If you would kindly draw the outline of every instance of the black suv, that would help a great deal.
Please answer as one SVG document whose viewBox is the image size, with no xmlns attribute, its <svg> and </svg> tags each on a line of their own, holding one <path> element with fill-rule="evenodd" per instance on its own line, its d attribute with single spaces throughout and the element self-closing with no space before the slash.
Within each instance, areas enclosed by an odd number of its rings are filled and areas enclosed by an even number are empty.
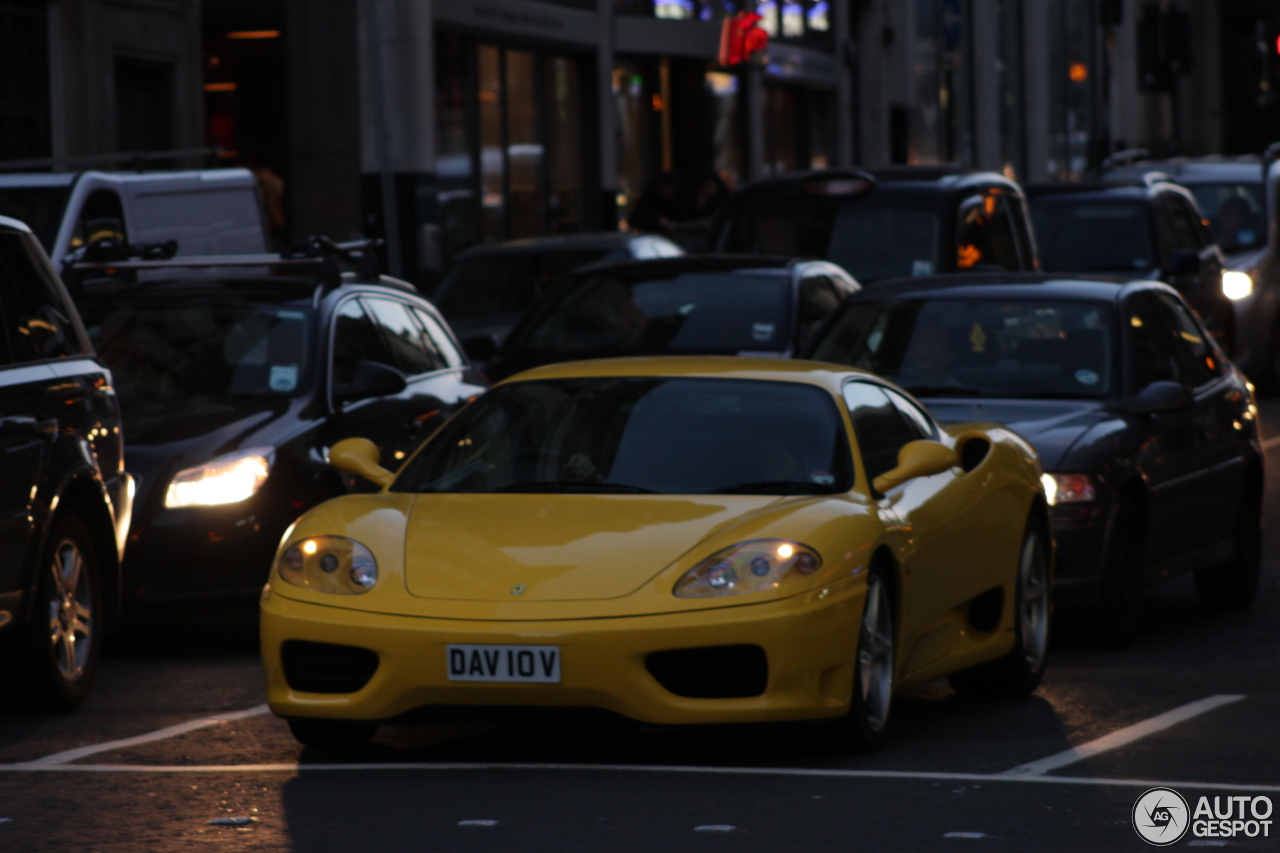
<svg viewBox="0 0 1280 853">
<path fill-rule="evenodd" d="M 409 284 L 377 274 L 370 245 L 312 242 L 283 255 L 196 257 L 79 264 L 70 280 L 91 339 L 115 375 L 125 423 L 127 459 L 140 482 L 124 575 L 128 600 L 154 615 L 183 602 L 249 604 L 260 594 L 276 547 L 287 526 L 310 507 L 363 485 L 341 477 L 327 464 L 328 448 L 345 437 L 371 438 L 382 449 L 382 463 L 393 470 L 457 407 L 483 390 L 483 379 L 472 373 L 456 339 L 434 307 Z"/>
<path fill-rule="evenodd" d="M 1024 195 L 1018 184 L 995 172 L 968 173 L 948 167 L 891 167 L 870 172 L 825 170 L 763 180 L 739 190 L 726 199 L 712 223 L 707 249 L 712 252 L 819 258 L 839 264 L 863 285 L 889 278 L 978 271 L 1032 271 L 1039 267 Z"/>
<path fill-rule="evenodd" d="M 120 557 L 133 503 L 133 480 L 124 470 L 120 414 L 111 374 L 97 358 L 68 294 L 32 232 L 18 221 L 0 217 L 0 664 L 4 669 L 0 691 L 46 708 L 70 709 L 85 699 L 93 679 L 104 632 L 118 616 L 121 590 Z"/>
<path fill-rule="evenodd" d="M 1043 268 L 1048 272 L 1115 273 L 1164 281 L 1184 296 L 1230 356 L 1234 348 L 1234 312 L 1223 288 L 1224 259 L 1192 194 L 1163 173 L 1152 172 L 1132 185 L 1095 185 L 1073 184 L 1032 187 L 1029 193 Z"/>
</svg>

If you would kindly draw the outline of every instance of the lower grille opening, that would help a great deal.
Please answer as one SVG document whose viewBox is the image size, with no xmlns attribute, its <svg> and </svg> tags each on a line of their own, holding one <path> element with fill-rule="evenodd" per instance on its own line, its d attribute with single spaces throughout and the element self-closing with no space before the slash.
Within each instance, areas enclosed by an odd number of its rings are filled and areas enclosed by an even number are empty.
<svg viewBox="0 0 1280 853">
<path fill-rule="evenodd" d="M 378 655 L 371 650 L 355 647 L 307 641 L 289 640 L 282 645 L 281 656 L 286 681 L 292 689 L 304 692 L 333 694 L 353 693 L 363 688 L 373 676 L 379 665 Z"/>
<path fill-rule="evenodd" d="M 676 695 L 691 698 L 742 698 L 762 695 L 766 691 L 768 676 L 767 656 L 761 647 L 754 645 L 733 645 L 661 651 L 648 654 L 646 666 L 651 675 L 666 689 Z"/>
</svg>

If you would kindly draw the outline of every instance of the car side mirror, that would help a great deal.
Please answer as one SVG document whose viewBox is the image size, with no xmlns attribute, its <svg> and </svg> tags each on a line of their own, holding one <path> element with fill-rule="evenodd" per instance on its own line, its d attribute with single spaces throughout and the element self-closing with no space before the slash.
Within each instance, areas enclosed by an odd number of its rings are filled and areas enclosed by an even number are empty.
<svg viewBox="0 0 1280 853">
<path fill-rule="evenodd" d="M 389 486 L 395 480 L 395 474 L 380 465 L 380 450 L 370 439 L 356 437 L 342 440 L 331 447 L 329 454 L 329 463 L 340 471 L 356 475 L 372 482 L 381 488 Z"/>
<path fill-rule="evenodd" d="M 954 450 L 936 441 L 928 440 L 915 440 L 906 444 L 899 450 L 898 463 L 896 467 L 874 479 L 873 488 L 881 494 L 909 480 L 941 473 L 961 464 L 959 458 Z"/>
<path fill-rule="evenodd" d="M 1125 410 L 1132 414 L 1150 414 L 1174 412 L 1190 408 L 1194 403 L 1194 396 L 1180 383 L 1164 380 L 1151 383 L 1128 401 Z"/>
<path fill-rule="evenodd" d="M 384 396 L 390 396 L 398 394 L 405 390 L 407 383 L 404 376 L 398 369 L 382 363 L 373 361 L 362 361 L 357 364 L 351 385 L 335 388 L 335 398 L 341 402 L 346 402 Z"/>
<path fill-rule="evenodd" d="M 490 334 L 471 336 L 461 342 L 463 350 L 472 362 L 483 363 L 492 359 L 498 350 L 499 343 L 496 335 Z"/>
<path fill-rule="evenodd" d="M 1199 252 L 1194 249 L 1186 248 L 1175 250 L 1171 256 L 1170 271 L 1173 275 L 1183 275 L 1201 271 L 1202 263 Z"/>
</svg>

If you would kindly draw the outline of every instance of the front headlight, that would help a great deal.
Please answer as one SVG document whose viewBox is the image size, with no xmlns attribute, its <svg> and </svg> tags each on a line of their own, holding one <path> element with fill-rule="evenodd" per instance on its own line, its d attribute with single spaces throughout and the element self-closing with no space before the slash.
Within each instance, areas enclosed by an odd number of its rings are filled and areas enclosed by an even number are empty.
<svg viewBox="0 0 1280 853">
<path fill-rule="evenodd" d="M 812 574 L 821 566 L 821 559 L 816 551 L 802 544 L 783 540 L 756 540 L 741 543 L 719 551 L 687 572 L 675 585 L 673 592 L 677 597 L 713 597 L 770 590 L 784 583 Z"/>
<path fill-rule="evenodd" d="M 266 481 L 274 454 L 270 448 L 252 448 L 223 455 L 205 464 L 181 471 L 173 478 L 168 487 L 165 502 L 167 508 L 222 505 L 242 501 L 254 495 Z"/>
<path fill-rule="evenodd" d="M 1253 280 L 1247 273 L 1236 271 L 1227 271 L 1222 273 L 1222 291 L 1227 298 L 1234 301 L 1243 299 L 1251 295 L 1253 291 Z"/>
<path fill-rule="evenodd" d="M 357 541 L 338 536 L 314 536 L 293 544 L 281 554 L 278 565 L 278 573 L 281 578 L 293 585 L 322 592 L 346 595 L 364 594 L 376 584 L 378 576 L 376 561 L 368 548 Z"/>
<path fill-rule="evenodd" d="M 1048 504 L 1052 506 L 1065 503 L 1089 502 L 1096 499 L 1097 495 L 1093 478 L 1083 474 L 1058 474 L 1044 473 L 1042 477 L 1042 483 Z"/>
</svg>

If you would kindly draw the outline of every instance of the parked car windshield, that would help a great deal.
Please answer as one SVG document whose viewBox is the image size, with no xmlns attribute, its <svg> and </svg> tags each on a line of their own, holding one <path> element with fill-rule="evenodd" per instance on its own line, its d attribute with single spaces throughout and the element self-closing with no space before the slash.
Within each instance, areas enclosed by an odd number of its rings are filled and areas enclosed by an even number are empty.
<svg viewBox="0 0 1280 853">
<path fill-rule="evenodd" d="M 1159 264 L 1153 252 L 1146 208 L 1141 202 L 1048 198 L 1032 199 L 1032 215 L 1043 269 L 1051 271 L 1093 272 L 1150 270 Z"/>
<path fill-rule="evenodd" d="M 1191 191 L 1208 223 L 1216 243 L 1226 252 L 1233 252 L 1264 247 L 1267 240 L 1266 213 L 1263 187 L 1260 183 L 1188 184 L 1187 189 Z"/>
<path fill-rule="evenodd" d="M 848 491 L 852 478 L 847 438 L 831 396 L 821 389 L 794 383 L 694 378 L 624 378 L 606 377 L 519 382 L 496 386 L 452 419 L 402 471 L 391 490 L 403 492 L 498 492 L 720 494 L 812 494 Z"/>
<path fill-rule="evenodd" d="M 64 187 L 2 187 L 0 191 L 0 215 L 21 221 L 27 225 L 41 243 L 47 253 L 51 253 L 68 199 L 71 190 Z"/>
<path fill-rule="evenodd" d="M 275 397 L 292 395 L 307 387 L 314 315 L 309 300 L 282 302 L 251 301 L 234 292 L 187 292 L 180 297 L 148 298 L 145 293 L 126 298 L 106 294 L 85 296 L 80 302 L 81 313 L 96 350 L 113 373 L 114 387 L 122 399 L 183 399 L 249 396 Z"/>
<path fill-rule="evenodd" d="M 877 206 L 861 200 L 836 206 L 826 203 L 747 209 L 733 215 L 720 234 L 717 250 L 723 252 L 800 257 L 824 258 L 840 265 L 860 282 L 866 283 L 885 278 L 928 275 L 942 271 L 939 261 L 942 229 L 939 216 L 930 210 Z"/>
<path fill-rule="evenodd" d="M 509 338 L 503 354 L 525 351 L 571 355 L 614 355 L 669 352 L 694 353 L 782 352 L 789 344 L 791 285 L 788 272 L 680 273 L 671 278 L 631 280 L 605 274 L 579 279 L 538 308 Z"/>
<path fill-rule="evenodd" d="M 1114 336 L 1110 306 L 1095 303 L 999 299 L 941 298 L 895 302 L 856 302 L 848 304 L 815 347 L 811 358 L 859 367 L 890 378 L 918 396 L 1037 398 L 1103 398 L 1113 387 Z"/>
<path fill-rule="evenodd" d="M 444 316 L 451 321 L 498 315 L 520 315 L 538 298 L 570 271 L 603 258 L 606 252 L 599 250 L 519 253 L 512 253 L 461 260 L 448 269 L 430 297 Z"/>
</svg>

